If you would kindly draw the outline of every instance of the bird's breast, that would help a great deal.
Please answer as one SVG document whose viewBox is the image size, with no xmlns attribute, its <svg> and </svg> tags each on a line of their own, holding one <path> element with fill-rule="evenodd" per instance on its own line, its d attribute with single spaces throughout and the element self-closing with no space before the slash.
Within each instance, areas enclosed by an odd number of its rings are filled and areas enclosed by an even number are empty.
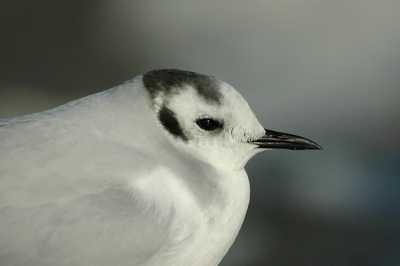
<svg viewBox="0 0 400 266">
<path fill-rule="evenodd" d="M 198 186 L 188 183 L 182 177 L 176 176 L 166 168 L 160 167 L 153 172 L 146 181 L 140 184 L 140 188 L 136 187 L 147 199 L 147 204 L 153 204 L 151 208 L 147 206 L 143 206 L 154 212 L 154 216 L 162 219 L 169 224 L 169 237 L 160 251 L 153 259 L 157 261 L 167 261 L 171 258 L 171 263 L 165 265 L 217 265 L 229 249 L 236 237 L 244 219 L 249 200 L 249 184 L 245 171 L 233 172 L 216 172 L 214 178 L 217 182 L 213 183 L 212 188 L 206 185 Z M 158 178 L 162 176 L 162 181 Z"/>
</svg>

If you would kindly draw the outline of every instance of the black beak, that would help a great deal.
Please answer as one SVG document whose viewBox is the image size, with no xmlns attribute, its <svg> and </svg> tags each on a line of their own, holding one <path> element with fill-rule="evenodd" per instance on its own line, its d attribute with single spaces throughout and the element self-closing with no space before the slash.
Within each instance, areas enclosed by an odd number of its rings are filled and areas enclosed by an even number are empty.
<svg viewBox="0 0 400 266">
<path fill-rule="evenodd" d="M 285 133 L 278 132 L 270 130 L 265 129 L 265 134 L 259 139 L 250 142 L 258 145 L 258 148 L 275 149 L 282 149 L 301 150 L 322 149 L 322 147 L 312 141 L 302 137 Z"/>
</svg>

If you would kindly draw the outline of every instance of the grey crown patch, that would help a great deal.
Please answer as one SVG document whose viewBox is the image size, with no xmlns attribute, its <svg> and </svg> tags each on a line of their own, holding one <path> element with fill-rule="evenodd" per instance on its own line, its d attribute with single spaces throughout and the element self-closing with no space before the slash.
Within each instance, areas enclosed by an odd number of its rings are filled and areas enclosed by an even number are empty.
<svg viewBox="0 0 400 266">
<path fill-rule="evenodd" d="M 204 98 L 205 100 L 220 104 L 222 95 L 219 89 L 219 84 L 218 80 L 213 77 L 193 72 L 171 69 L 164 69 L 160 70 L 155 70 L 148 72 L 143 75 L 143 80 L 144 86 L 154 100 L 158 93 L 163 92 L 167 95 L 178 92 L 184 89 L 184 85 L 188 85 L 194 88 L 200 96 Z"/>
<path fill-rule="evenodd" d="M 193 72 L 177 70 L 175 69 L 164 69 L 160 70 L 155 70 L 145 73 L 142 78 L 145 89 L 148 91 L 152 99 L 156 98 L 159 93 L 163 92 L 166 97 L 170 96 L 177 93 L 181 90 L 185 89 L 185 85 L 188 85 L 195 89 L 199 95 L 207 101 L 220 105 L 222 95 L 219 89 L 218 80 L 213 77 Z M 158 113 L 158 118 L 165 129 L 175 137 L 179 138 L 186 142 L 189 139 L 185 135 L 176 117 L 175 113 L 164 104 L 160 109 Z"/>
</svg>

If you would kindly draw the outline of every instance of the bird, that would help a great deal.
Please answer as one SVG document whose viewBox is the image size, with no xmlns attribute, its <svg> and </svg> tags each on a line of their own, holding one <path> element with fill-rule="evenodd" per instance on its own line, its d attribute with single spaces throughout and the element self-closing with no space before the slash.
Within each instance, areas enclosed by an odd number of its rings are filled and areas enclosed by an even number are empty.
<svg viewBox="0 0 400 266">
<path fill-rule="evenodd" d="M 160 69 L 147 72 L 113 88 L 73 101 L 46 111 L 20 116 L 0 119 L 0 265 L 5 266 L 124 265 L 194 265 L 205 266 L 218 265 L 233 243 L 245 218 L 250 194 L 248 177 L 244 168 L 248 160 L 261 151 L 272 149 L 313 150 L 323 149 L 318 144 L 303 137 L 265 129 L 260 123 L 241 94 L 228 84 L 212 76 L 176 69 Z"/>
</svg>

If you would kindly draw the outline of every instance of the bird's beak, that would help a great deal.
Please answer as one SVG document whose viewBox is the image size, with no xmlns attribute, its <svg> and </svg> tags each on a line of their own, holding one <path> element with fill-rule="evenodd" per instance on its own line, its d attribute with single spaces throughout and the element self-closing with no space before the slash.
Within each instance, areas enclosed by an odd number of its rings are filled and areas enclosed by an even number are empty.
<svg viewBox="0 0 400 266">
<path fill-rule="evenodd" d="M 251 143 L 258 145 L 258 148 L 275 149 L 284 149 L 299 150 L 322 149 L 322 147 L 312 141 L 302 137 L 285 133 L 278 132 L 266 129 L 265 130 L 265 134 L 259 139 L 251 141 Z"/>
</svg>

